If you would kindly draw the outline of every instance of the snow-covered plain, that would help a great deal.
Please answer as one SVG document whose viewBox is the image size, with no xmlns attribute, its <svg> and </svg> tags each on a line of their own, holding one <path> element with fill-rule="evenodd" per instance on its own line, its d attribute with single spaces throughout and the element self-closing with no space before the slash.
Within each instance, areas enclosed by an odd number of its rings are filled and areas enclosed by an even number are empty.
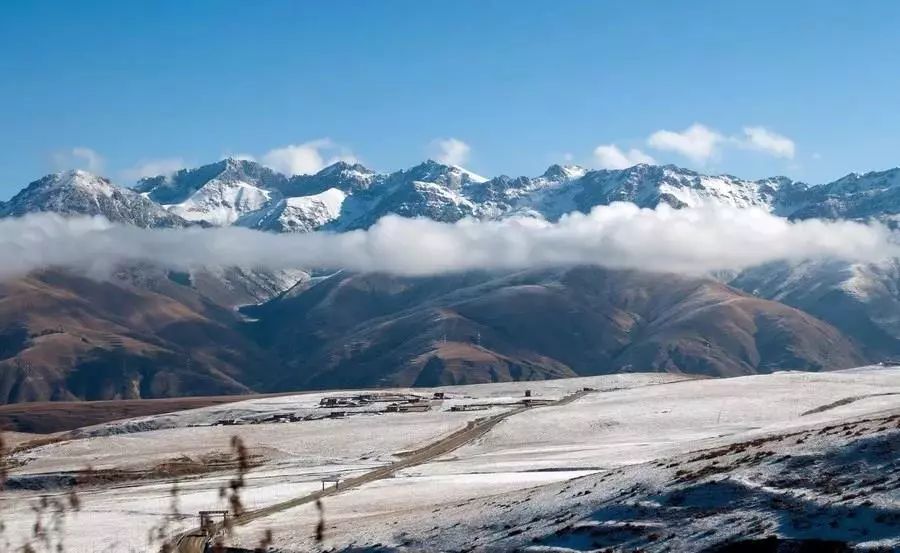
<svg viewBox="0 0 900 553">
<path fill-rule="evenodd" d="M 244 504 L 253 509 L 319 490 L 322 479 L 345 479 L 384 464 L 453 432 L 472 420 L 501 412 L 530 389 L 535 397 L 558 399 L 587 387 L 597 390 L 567 404 L 538 407 L 513 415 L 473 441 L 430 462 L 402 470 L 393 476 L 324 498 L 325 540 L 318 544 L 312 536 L 320 514 L 312 503 L 291 508 L 239 527 L 231 541 L 239 546 L 254 547 L 266 530 L 271 530 L 278 551 L 305 551 L 380 545 L 403 550 L 505 550 L 525 546 L 535 551 L 594 550 L 596 544 L 651 551 L 676 544 L 675 550 L 698 550 L 763 525 L 767 532 L 793 536 L 788 528 L 772 523 L 785 515 L 767 506 L 779 477 L 813 470 L 790 464 L 801 457 L 836 463 L 855 440 L 872 439 L 872 453 L 884 450 L 877 440 L 900 447 L 900 435 L 895 422 L 871 422 L 842 432 L 822 430 L 830 425 L 900 415 L 900 367 L 870 367 L 830 373 L 782 373 L 726 379 L 691 379 L 667 374 L 631 374 L 548 381 L 402 390 L 427 396 L 442 390 L 447 398 L 425 413 L 373 414 L 292 423 L 207 426 L 223 419 L 249 421 L 277 414 L 323 412 L 318 406 L 321 397 L 355 392 L 313 393 L 261 399 L 101 425 L 81 430 L 83 437 L 26 451 L 15 458 L 23 464 L 11 472 L 14 480 L 75 470 L 88 464 L 96 468 L 148 468 L 182 454 L 195 457 L 227 450 L 231 435 L 240 435 L 259 464 L 249 472 Z M 66 521 L 66 551 L 96 551 L 115 538 L 118 550 L 147 551 L 146 530 L 161 521 L 170 503 L 171 480 L 151 479 L 88 488 L 82 493 L 82 511 Z M 900 545 L 888 531 L 892 515 L 900 522 L 899 483 L 888 480 L 867 491 L 876 511 L 860 514 L 879 518 L 871 538 L 828 527 L 831 537 L 862 543 Z M 184 478 L 179 484 L 180 516 L 171 529 L 189 527 L 197 510 L 223 508 L 217 491 L 231 475 L 221 472 Z M 716 513 L 686 520 L 663 501 L 677 492 L 688 493 L 688 507 L 695 509 L 692 486 L 714 486 L 734 495 L 731 507 L 716 504 Z M 8 491 L 0 501 L 8 537 L 22 541 L 34 519 L 29 507 L 41 494 L 33 491 Z M 449 406 L 470 403 L 498 403 L 487 411 L 449 412 Z M 861 458 L 882 470 L 900 454 Z M 815 536 L 815 524 L 833 524 L 834 507 L 800 534 Z M 822 490 L 811 490 L 803 497 L 818 509 L 826 504 Z M 719 458 L 731 463 L 728 471 L 715 469 Z M 713 462 L 703 458 L 716 448 L 722 448 Z M 822 464 L 813 472 L 826 474 L 832 465 Z M 731 530 L 707 533 L 725 525 Z"/>
<path fill-rule="evenodd" d="M 466 426 L 467 422 L 501 412 L 523 397 L 525 389 L 532 390 L 535 398 L 558 399 L 586 387 L 607 390 L 677 381 L 685 377 L 663 374 L 629 374 L 538 382 L 379 391 L 432 397 L 435 391 L 444 391 L 446 399 L 435 403 L 431 412 L 378 414 L 371 411 L 384 408 L 384 402 L 357 409 L 335 409 L 361 412 L 345 418 L 310 420 L 291 423 L 248 423 L 279 415 L 324 416 L 332 410 L 318 407 L 323 396 L 352 396 L 366 391 L 319 392 L 264 398 L 102 424 L 74 431 L 72 439 L 27 450 L 14 456 L 18 467 L 11 472 L 11 484 L 33 486 L 59 475 L 89 468 L 96 471 L 124 470 L 147 474 L 147 479 L 90 488 L 83 493 L 82 511 L 70 517 L 65 530 L 66 552 L 97 552 L 98 542 L 107 544 L 114 535 L 117 550 L 148 551 L 147 531 L 164 518 L 169 509 L 172 480 L 151 478 L 156 466 L 185 456 L 197 460 L 228 452 L 232 436 L 240 436 L 257 466 L 248 473 L 244 495 L 246 508 L 256 508 L 320 489 L 322 480 L 345 479 L 384 464 Z M 218 492 L 233 474 L 223 472 L 180 478 L 179 504 L 184 515 L 172 523 L 172 531 L 194 525 L 197 511 L 227 507 Z M 26 541 L 35 518 L 31 508 L 43 494 L 64 496 L 66 490 L 6 491 L 0 498 L 0 512 L 13 545 Z M 490 402 L 496 406 L 480 411 L 450 412 L 452 405 Z M 235 421 L 243 424 L 216 426 L 219 421 Z"/>
<path fill-rule="evenodd" d="M 900 413 L 900 369 L 871 367 L 832 373 L 785 373 L 716 380 L 693 380 L 592 394 L 566 405 L 536 408 L 509 418 L 480 439 L 430 463 L 402 471 L 399 477 L 363 486 L 358 490 L 323 500 L 329 526 L 324 548 L 379 544 L 402 546 L 411 551 L 436 549 L 465 550 L 474 536 L 480 536 L 486 544 L 496 539 L 495 550 L 506 550 L 508 529 L 502 519 L 515 509 L 508 506 L 523 499 L 509 491 L 515 481 L 520 489 L 591 473 L 602 475 L 625 469 L 633 485 L 642 478 L 663 479 L 651 464 L 660 459 L 674 459 L 698 451 L 882 413 Z M 317 548 L 308 530 L 315 525 L 319 513 L 311 506 L 302 506 L 241 528 L 242 543 L 248 547 L 265 528 L 274 531 L 276 545 L 292 552 Z M 551 491 L 533 491 L 533 501 L 555 504 L 561 485 Z M 893 509 L 900 509 L 900 494 L 895 489 Z"/>
</svg>

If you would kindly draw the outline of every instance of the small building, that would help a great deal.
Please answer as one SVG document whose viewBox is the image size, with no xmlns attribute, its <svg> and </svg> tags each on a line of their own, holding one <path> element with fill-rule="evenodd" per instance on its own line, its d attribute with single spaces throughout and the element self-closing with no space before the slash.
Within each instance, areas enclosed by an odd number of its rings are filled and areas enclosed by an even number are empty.
<svg viewBox="0 0 900 553">
<path fill-rule="evenodd" d="M 416 403 L 414 404 L 409 404 L 401 405 L 401 412 L 423 412 L 431 410 L 431 406 L 429 404 L 421 403 Z"/>
<path fill-rule="evenodd" d="M 461 405 L 457 405 L 451 406 L 450 411 L 458 412 L 463 411 L 478 411 L 487 410 L 491 407 L 487 405 L 473 404 L 463 404 Z"/>
<path fill-rule="evenodd" d="M 386 412 L 396 412 L 400 413 L 411 412 L 422 412 L 431 410 L 431 406 L 425 403 L 392 403 L 386 407 Z"/>
<path fill-rule="evenodd" d="M 555 403 L 555 401 L 551 399 L 541 398 L 533 398 L 527 397 L 529 398 L 524 398 L 521 402 L 521 404 L 528 406 L 549 405 Z"/>
<path fill-rule="evenodd" d="M 414 394 L 388 393 L 380 393 L 376 394 L 369 394 L 359 397 L 364 398 L 369 402 L 377 402 L 394 403 L 401 402 L 418 401 L 423 399 L 422 397 Z"/>
</svg>

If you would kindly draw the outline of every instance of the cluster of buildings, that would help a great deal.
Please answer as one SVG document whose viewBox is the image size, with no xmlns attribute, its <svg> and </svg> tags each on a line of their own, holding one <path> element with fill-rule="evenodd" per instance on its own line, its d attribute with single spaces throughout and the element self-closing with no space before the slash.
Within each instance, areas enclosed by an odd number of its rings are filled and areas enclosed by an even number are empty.
<svg viewBox="0 0 900 553">
<path fill-rule="evenodd" d="M 431 398 L 415 394 L 391 393 L 367 393 L 348 396 L 333 396 L 323 397 L 320 401 L 319 407 L 332 409 L 365 407 L 380 403 L 387 403 L 383 410 L 377 412 L 395 413 L 416 412 L 422 412 L 431 410 L 433 402 L 441 402 L 445 396 L 443 392 L 435 392 Z M 330 416 L 346 416 L 348 412 L 332 411 Z"/>
<path fill-rule="evenodd" d="M 334 418 L 343 418 L 351 415 L 397 413 L 424 412 L 440 407 L 444 399 L 460 399 L 448 397 L 445 392 L 438 391 L 428 395 L 392 392 L 370 392 L 341 395 L 328 395 L 320 399 L 317 412 L 295 413 L 278 413 L 269 415 L 264 418 L 244 419 L 225 419 L 217 421 L 213 425 L 266 424 L 296 422 Z M 493 401 L 486 399 L 479 402 L 452 404 L 448 410 L 453 412 L 486 410 L 496 407 L 510 407 L 515 405 L 534 406 L 552 402 L 552 400 L 532 396 L 531 390 L 526 390 L 518 401 L 512 401 L 508 398 Z"/>
</svg>

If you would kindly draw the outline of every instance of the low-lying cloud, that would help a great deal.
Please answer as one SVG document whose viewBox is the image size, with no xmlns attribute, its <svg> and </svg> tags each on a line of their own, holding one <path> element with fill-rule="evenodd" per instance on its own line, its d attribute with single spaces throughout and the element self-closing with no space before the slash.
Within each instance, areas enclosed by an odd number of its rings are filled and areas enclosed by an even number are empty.
<svg viewBox="0 0 900 553">
<path fill-rule="evenodd" d="M 484 222 L 469 220 L 452 223 L 387 216 L 368 229 L 341 233 L 275 234 L 234 227 L 213 229 L 144 229 L 113 224 L 102 218 L 79 217 L 69 218 L 47 213 L 0 221 L 0 279 L 21 276 L 35 270 L 54 267 L 70 269 L 101 277 L 125 263 L 152 263 L 176 270 L 229 265 L 275 269 L 294 268 L 342 268 L 355 271 L 379 271 L 402 275 L 429 275 L 474 270 L 509 270 L 585 264 L 609 267 L 698 274 L 720 269 L 740 269 L 772 261 L 829 258 L 865 262 L 900 256 L 900 235 L 879 223 L 811 220 L 792 222 L 758 209 L 673 209 L 666 206 L 644 210 L 626 202 L 593 208 L 589 214 L 571 213 L 555 223 L 524 217 Z"/>
</svg>

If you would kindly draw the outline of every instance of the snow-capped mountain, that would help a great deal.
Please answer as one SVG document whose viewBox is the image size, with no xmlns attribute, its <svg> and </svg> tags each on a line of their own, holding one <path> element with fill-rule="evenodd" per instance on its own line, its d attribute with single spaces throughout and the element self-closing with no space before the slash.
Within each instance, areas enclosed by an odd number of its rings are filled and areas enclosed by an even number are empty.
<svg viewBox="0 0 900 553">
<path fill-rule="evenodd" d="M 229 226 L 246 214 L 265 208 L 271 202 L 281 198 L 279 189 L 285 186 L 289 179 L 253 161 L 229 159 L 195 169 L 183 169 L 170 176 L 160 176 L 142 179 L 135 189 L 172 212 L 189 221 L 205 223 L 216 226 Z"/>
<path fill-rule="evenodd" d="M 19 216 L 35 212 L 53 212 L 70 215 L 101 215 L 114 222 L 124 223 L 146 228 L 153 227 L 182 227 L 188 224 L 185 220 L 149 199 L 129 189 L 116 186 L 106 179 L 81 170 L 74 170 L 48 175 L 31 183 L 7 202 L 0 207 L 0 217 Z"/>
<path fill-rule="evenodd" d="M 392 175 L 393 179 L 408 182 L 423 182 L 436 184 L 453 189 L 459 189 L 467 185 L 485 183 L 488 179 L 458 166 L 452 165 L 445 165 L 430 159 L 405 171 L 401 171 Z"/>
<path fill-rule="evenodd" d="M 798 218 L 833 218 L 864 219 L 873 218 L 890 219 L 900 212 L 900 167 L 888 170 L 863 174 L 853 173 L 835 181 L 821 186 L 810 188 L 805 199 L 806 203 L 792 214 Z"/>
</svg>

